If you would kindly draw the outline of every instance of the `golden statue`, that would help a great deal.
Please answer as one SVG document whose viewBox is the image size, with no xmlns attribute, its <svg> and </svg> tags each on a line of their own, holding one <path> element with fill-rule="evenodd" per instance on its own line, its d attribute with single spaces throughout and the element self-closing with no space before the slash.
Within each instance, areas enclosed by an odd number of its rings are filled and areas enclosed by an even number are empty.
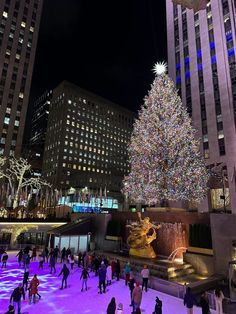
<svg viewBox="0 0 236 314">
<path fill-rule="evenodd" d="M 156 254 L 150 244 L 156 239 L 157 235 L 156 230 L 157 230 L 162 226 L 158 225 L 154 225 L 154 224 L 150 222 L 150 218 L 148 217 L 143 218 L 145 219 L 141 219 L 141 214 L 142 213 L 138 212 L 139 223 L 135 222 L 130 224 L 132 225 L 127 225 L 128 228 L 130 228 L 130 234 L 127 239 L 127 245 L 130 247 L 129 254 L 135 256 L 146 258 L 155 258 Z"/>
</svg>

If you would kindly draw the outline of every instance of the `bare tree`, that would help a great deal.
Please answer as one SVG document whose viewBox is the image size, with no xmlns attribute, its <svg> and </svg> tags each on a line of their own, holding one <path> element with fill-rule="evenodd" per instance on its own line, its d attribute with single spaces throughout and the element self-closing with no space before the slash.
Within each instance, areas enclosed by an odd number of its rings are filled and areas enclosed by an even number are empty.
<svg viewBox="0 0 236 314">
<path fill-rule="evenodd" d="M 6 167 L 5 171 L 0 172 L 0 177 L 2 176 L 1 175 L 7 179 L 9 183 L 11 188 L 15 187 L 17 189 L 16 190 L 13 203 L 13 208 L 15 208 L 19 205 L 20 191 L 24 188 L 34 188 L 40 190 L 43 186 L 47 186 L 50 187 L 49 183 L 43 179 L 39 177 L 32 177 L 30 172 L 31 166 L 26 159 L 22 158 L 17 159 L 15 158 L 11 158 L 10 160 L 9 158 L 9 163 L 8 167 Z M 0 165 L 0 170 L 1 168 L 1 163 Z"/>
</svg>

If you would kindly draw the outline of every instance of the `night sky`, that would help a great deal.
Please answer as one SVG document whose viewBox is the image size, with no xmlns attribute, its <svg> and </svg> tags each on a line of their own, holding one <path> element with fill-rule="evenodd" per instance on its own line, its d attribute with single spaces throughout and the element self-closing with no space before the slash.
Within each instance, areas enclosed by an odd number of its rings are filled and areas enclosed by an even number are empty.
<svg viewBox="0 0 236 314">
<path fill-rule="evenodd" d="M 63 79 L 71 81 L 79 86 L 115 102 L 120 105 L 135 111 L 139 109 L 154 77 L 151 70 L 155 62 L 159 60 L 167 60 L 166 43 L 166 31 L 165 0 L 147 0 L 56 0 L 44 0 L 44 6 L 41 21 L 31 91 L 31 101 L 47 89 L 56 87 Z"/>
</svg>

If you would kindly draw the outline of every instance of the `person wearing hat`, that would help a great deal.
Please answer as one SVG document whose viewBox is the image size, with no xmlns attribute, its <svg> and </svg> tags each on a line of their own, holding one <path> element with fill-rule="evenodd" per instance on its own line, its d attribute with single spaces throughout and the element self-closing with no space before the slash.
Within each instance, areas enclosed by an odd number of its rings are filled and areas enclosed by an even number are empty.
<svg viewBox="0 0 236 314">
<path fill-rule="evenodd" d="M 119 303 L 116 313 L 117 314 L 123 314 L 124 313 L 123 310 L 123 304 L 121 303 Z"/>
</svg>

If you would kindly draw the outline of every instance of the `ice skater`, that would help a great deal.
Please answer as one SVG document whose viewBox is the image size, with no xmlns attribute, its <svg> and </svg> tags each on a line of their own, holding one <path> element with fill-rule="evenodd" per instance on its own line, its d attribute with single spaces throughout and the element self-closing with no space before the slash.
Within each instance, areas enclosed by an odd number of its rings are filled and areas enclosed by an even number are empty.
<svg viewBox="0 0 236 314">
<path fill-rule="evenodd" d="M 50 269 L 50 274 L 52 274 L 52 270 L 54 270 L 54 273 L 56 273 L 55 262 L 56 264 L 55 258 L 53 254 L 51 254 L 50 257 L 49 261 Z"/>
<path fill-rule="evenodd" d="M 36 273 L 30 283 L 29 289 L 30 301 L 31 304 L 32 300 L 32 296 L 33 298 L 33 303 L 37 302 L 36 301 L 36 294 L 41 300 L 41 296 L 38 292 L 38 287 L 40 283 L 38 279 Z"/>
<path fill-rule="evenodd" d="M 102 294 L 102 286 L 103 288 L 103 293 L 107 292 L 106 291 L 106 282 L 105 284 L 106 276 L 106 269 L 104 264 L 102 264 L 98 272 L 99 280 L 99 293 Z"/>
<path fill-rule="evenodd" d="M 5 251 L 2 256 L 2 268 L 5 266 L 6 269 L 6 264 L 8 259 L 8 255 L 6 251 Z"/>
<path fill-rule="evenodd" d="M 107 285 L 111 285 L 112 281 L 112 268 L 110 264 L 108 264 L 106 271 L 106 275 Z"/>
<path fill-rule="evenodd" d="M 43 270 L 44 257 L 41 255 L 38 256 L 39 264 L 38 269 L 42 269 Z"/>
<path fill-rule="evenodd" d="M 64 264 L 62 269 L 58 276 L 59 277 L 62 273 L 63 275 L 61 287 L 60 289 L 62 290 L 64 287 L 64 282 L 65 284 L 65 288 L 67 288 L 67 279 L 70 273 L 70 272 L 67 266 L 65 265 L 67 264 Z"/>
<path fill-rule="evenodd" d="M 26 269 L 24 273 L 23 282 L 23 290 L 25 287 L 25 291 L 27 291 L 28 287 L 29 273 L 29 269 Z"/>
<path fill-rule="evenodd" d="M 22 286 L 22 284 L 19 284 L 17 288 L 16 287 L 11 295 L 10 300 L 10 302 L 11 304 L 13 300 L 13 306 L 16 314 L 16 307 L 18 311 L 18 314 L 21 314 L 21 297 L 23 296 L 24 301 L 25 299 L 25 294 L 24 290 Z"/>
<path fill-rule="evenodd" d="M 21 264 L 23 255 L 24 254 L 22 249 L 17 253 L 16 257 L 18 257 L 19 268 L 20 266 L 21 268 Z"/>
<path fill-rule="evenodd" d="M 89 274 L 86 268 L 84 268 L 81 274 L 80 281 L 82 278 L 82 286 L 81 291 L 83 291 L 84 285 L 87 292 L 87 281 L 89 277 Z"/>
</svg>

